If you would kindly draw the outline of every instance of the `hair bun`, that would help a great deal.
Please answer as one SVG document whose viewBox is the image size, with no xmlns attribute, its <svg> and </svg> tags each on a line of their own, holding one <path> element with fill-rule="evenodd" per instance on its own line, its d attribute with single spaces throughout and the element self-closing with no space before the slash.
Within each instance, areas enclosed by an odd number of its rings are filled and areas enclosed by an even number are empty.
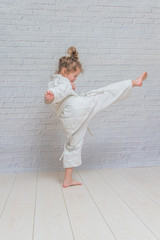
<svg viewBox="0 0 160 240">
<path fill-rule="evenodd" d="M 67 53 L 72 57 L 78 60 L 78 52 L 75 47 L 71 46 L 72 47 L 68 48 Z"/>
</svg>

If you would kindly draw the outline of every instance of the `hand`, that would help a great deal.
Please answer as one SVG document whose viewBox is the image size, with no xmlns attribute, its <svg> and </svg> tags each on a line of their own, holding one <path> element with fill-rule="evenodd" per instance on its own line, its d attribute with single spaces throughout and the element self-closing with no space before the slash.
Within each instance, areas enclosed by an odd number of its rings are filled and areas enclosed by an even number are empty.
<svg viewBox="0 0 160 240">
<path fill-rule="evenodd" d="M 47 91 L 44 96 L 44 101 L 47 105 L 48 104 L 52 103 L 54 99 L 54 95 L 51 91 Z"/>
<path fill-rule="evenodd" d="M 74 83 L 72 82 L 71 81 L 72 89 L 75 90 L 76 88 L 76 87 Z"/>
</svg>

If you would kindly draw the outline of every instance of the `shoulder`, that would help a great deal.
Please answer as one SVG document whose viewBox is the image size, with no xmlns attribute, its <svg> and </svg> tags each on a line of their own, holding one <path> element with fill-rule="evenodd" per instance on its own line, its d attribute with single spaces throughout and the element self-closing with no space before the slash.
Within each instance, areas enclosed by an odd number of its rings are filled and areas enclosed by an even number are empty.
<svg viewBox="0 0 160 240">
<path fill-rule="evenodd" d="M 54 83 L 56 85 L 62 85 L 60 84 L 67 85 L 71 85 L 69 79 L 65 77 L 61 76 L 63 75 L 58 74 L 54 74 L 51 79 L 50 82 Z"/>
</svg>

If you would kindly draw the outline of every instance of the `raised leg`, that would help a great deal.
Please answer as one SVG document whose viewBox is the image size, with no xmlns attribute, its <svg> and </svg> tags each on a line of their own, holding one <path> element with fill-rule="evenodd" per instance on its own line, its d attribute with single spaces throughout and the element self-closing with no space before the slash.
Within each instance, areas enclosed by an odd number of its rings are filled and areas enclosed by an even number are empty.
<svg viewBox="0 0 160 240">
<path fill-rule="evenodd" d="M 83 95 L 86 97 L 92 98 L 91 99 L 94 104 L 94 109 L 88 120 L 89 122 L 93 117 L 94 115 L 103 110 L 107 107 L 115 103 L 128 98 L 131 97 L 132 93 L 132 87 L 138 86 L 138 87 L 142 86 L 143 81 L 147 78 L 147 72 L 144 72 L 143 74 L 136 79 L 134 80 L 126 80 L 118 82 L 113 83 L 101 88 L 89 91 Z"/>
<path fill-rule="evenodd" d="M 106 86 L 105 87 L 90 91 L 85 94 L 86 97 L 89 97 L 94 105 L 93 110 L 88 120 L 89 121 L 98 113 L 114 103 L 118 102 L 124 99 L 131 97 L 132 89 L 132 80 L 124 80 L 126 81 L 122 81 L 110 84 Z"/>
</svg>

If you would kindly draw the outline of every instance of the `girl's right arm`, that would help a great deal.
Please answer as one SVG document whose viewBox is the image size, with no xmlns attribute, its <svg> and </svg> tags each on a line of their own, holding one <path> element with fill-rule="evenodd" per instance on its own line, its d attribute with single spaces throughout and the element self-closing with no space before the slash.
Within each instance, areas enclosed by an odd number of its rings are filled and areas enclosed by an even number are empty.
<svg viewBox="0 0 160 240">
<path fill-rule="evenodd" d="M 53 95 L 53 100 L 51 97 L 52 103 L 54 98 L 54 103 L 56 103 L 60 102 L 65 98 L 70 95 L 73 95 L 73 91 L 72 86 L 69 80 L 61 79 L 55 79 L 55 81 L 52 81 L 48 83 L 48 92 L 51 92 Z"/>
<path fill-rule="evenodd" d="M 44 98 L 44 102 L 47 104 L 48 104 L 52 103 L 54 99 L 54 95 L 51 91 L 47 91 L 45 94 Z"/>
</svg>

